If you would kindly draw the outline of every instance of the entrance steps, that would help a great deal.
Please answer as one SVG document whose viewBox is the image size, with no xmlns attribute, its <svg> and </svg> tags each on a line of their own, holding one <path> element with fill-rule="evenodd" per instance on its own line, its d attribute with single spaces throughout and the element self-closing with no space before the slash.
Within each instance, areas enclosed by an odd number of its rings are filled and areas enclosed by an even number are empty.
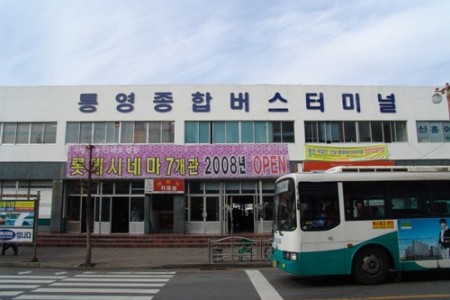
<svg viewBox="0 0 450 300">
<path fill-rule="evenodd" d="M 231 235 L 209 234 L 149 234 L 145 235 L 129 234 L 91 234 L 92 247 L 107 247 L 112 248 L 116 247 L 125 248 L 208 248 L 208 239 L 215 240 L 230 236 Z M 86 234 L 58 233 L 39 233 L 38 238 L 38 247 L 86 247 Z M 271 238 L 271 234 L 254 234 L 245 233 L 234 235 L 245 237 L 251 239 L 259 239 L 266 240 Z"/>
</svg>

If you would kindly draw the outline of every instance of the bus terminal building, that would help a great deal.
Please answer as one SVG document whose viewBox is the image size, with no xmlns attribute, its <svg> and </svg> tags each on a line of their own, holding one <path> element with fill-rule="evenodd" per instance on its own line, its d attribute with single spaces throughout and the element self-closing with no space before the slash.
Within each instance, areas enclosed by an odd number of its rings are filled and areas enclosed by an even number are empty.
<svg viewBox="0 0 450 300">
<path fill-rule="evenodd" d="M 161 233 L 207 233 L 270 232 L 272 228 L 274 183 L 279 176 L 300 170 L 319 171 L 337 165 L 450 165 L 450 131 L 449 104 L 445 96 L 437 97 L 433 87 L 264 85 L 126 85 L 116 86 L 0 87 L 0 194 L 25 194 L 40 191 L 39 226 L 44 231 L 80 233 L 86 230 L 85 218 L 87 192 L 83 183 L 87 177 L 89 160 L 94 167 L 91 172 L 95 188 L 93 192 L 94 232 L 99 234 L 122 233 L 138 234 Z"/>
</svg>

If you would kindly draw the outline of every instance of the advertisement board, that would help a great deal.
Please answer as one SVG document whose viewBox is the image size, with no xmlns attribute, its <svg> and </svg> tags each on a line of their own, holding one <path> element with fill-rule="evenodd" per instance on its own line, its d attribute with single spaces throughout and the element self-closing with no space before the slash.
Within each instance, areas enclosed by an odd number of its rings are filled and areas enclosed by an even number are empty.
<svg viewBox="0 0 450 300">
<path fill-rule="evenodd" d="M 388 154 L 387 145 L 383 144 L 378 145 L 363 146 L 353 147 L 338 147 L 332 146 L 310 145 L 305 145 L 306 160 L 321 161 L 337 161 L 341 162 L 354 161 L 385 160 L 388 158 Z"/>
<path fill-rule="evenodd" d="M 35 223 L 36 200 L 20 199 L 16 200 L 0 200 L 0 242 L 15 242 L 19 243 L 28 242 L 28 243 L 33 242 Z"/>
<path fill-rule="evenodd" d="M 288 148 L 286 144 L 241 144 L 237 145 L 210 144 L 206 145 L 105 145 L 95 146 L 92 155 L 96 178 L 114 179 L 133 178 L 186 178 L 190 179 L 211 178 L 276 178 L 289 172 Z M 86 167 L 90 158 L 85 145 L 70 145 L 68 151 L 67 170 L 66 177 L 76 179 L 87 177 Z"/>
</svg>

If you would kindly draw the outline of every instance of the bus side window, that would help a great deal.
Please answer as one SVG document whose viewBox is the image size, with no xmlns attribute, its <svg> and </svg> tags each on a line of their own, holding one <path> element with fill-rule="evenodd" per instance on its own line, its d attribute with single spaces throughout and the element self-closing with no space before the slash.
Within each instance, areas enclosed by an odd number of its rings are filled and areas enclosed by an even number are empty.
<svg viewBox="0 0 450 300">
<path fill-rule="evenodd" d="M 384 218 L 386 214 L 386 207 L 384 199 L 380 199 L 377 197 L 374 199 L 354 200 L 347 202 L 347 210 L 346 219 L 377 219 Z"/>
<path fill-rule="evenodd" d="M 391 182 L 389 185 L 391 201 L 391 212 L 393 218 L 420 218 L 429 217 L 431 214 L 429 184 L 425 182 L 416 182 L 412 185 L 411 182 Z"/>
<path fill-rule="evenodd" d="M 385 196 L 386 184 L 383 182 L 344 182 L 344 196 L 346 207 L 346 220 L 363 220 L 380 219 L 385 218 L 387 214 L 386 209 L 387 209 Z"/>
<path fill-rule="evenodd" d="M 438 200 L 433 203 L 433 215 L 437 217 L 444 217 L 449 216 L 450 200 Z"/>
<path fill-rule="evenodd" d="M 299 187 L 300 193 L 301 226 L 302 230 L 307 231 L 321 231 L 328 230 L 340 224 L 338 200 L 337 183 L 331 182 L 325 183 L 300 183 Z"/>
<path fill-rule="evenodd" d="M 432 215 L 436 217 L 446 217 L 450 216 L 450 182 L 431 182 L 432 204 Z"/>
</svg>

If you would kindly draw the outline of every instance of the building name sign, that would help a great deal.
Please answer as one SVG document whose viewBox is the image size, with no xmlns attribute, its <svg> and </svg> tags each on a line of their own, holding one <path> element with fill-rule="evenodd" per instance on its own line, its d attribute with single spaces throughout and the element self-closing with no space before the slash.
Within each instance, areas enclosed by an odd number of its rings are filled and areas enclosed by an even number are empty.
<svg viewBox="0 0 450 300">
<path fill-rule="evenodd" d="M 211 112 L 213 106 L 215 101 L 222 102 L 227 100 L 230 111 L 239 111 L 250 112 L 253 104 L 257 105 L 261 105 L 262 101 L 266 103 L 268 113 L 285 113 L 289 112 L 289 105 L 292 103 L 297 106 L 303 101 L 305 110 L 325 112 L 327 101 L 336 102 L 335 98 L 327 100 L 323 92 L 317 91 L 313 91 L 295 95 L 295 97 L 289 96 L 285 93 L 279 91 L 265 95 L 262 100 L 260 95 L 253 95 L 249 92 L 245 91 L 241 92 L 229 91 L 225 99 L 222 95 L 215 95 L 215 93 L 207 90 L 202 91 L 194 90 L 187 94 L 177 98 L 172 91 L 154 91 L 144 94 L 139 94 L 129 90 L 124 91 L 115 95 L 107 97 L 102 97 L 97 93 L 81 93 L 77 101 L 79 112 L 90 114 L 94 113 L 103 106 L 115 105 L 117 112 L 122 113 L 130 113 L 135 110 L 135 106 L 139 101 L 152 103 L 154 111 L 158 113 L 170 113 L 178 101 L 184 103 L 188 98 L 191 102 L 190 107 L 193 113 L 198 113 L 202 114 Z M 362 112 L 363 106 L 360 100 L 360 94 L 348 92 L 339 94 L 339 99 L 342 110 L 347 111 L 354 111 L 358 113 Z M 386 94 L 378 93 L 374 99 L 363 99 L 370 101 L 377 101 L 379 108 L 379 112 L 391 114 L 397 112 L 395 93 Z"/>
<path fill-rule="evenodd" d="M 274 178 L 289 173 L 288 149 L 286 144 L 264 144 L 230 145 L 218 144 L 214 145 L 105 145 L 97 146 L 93 149 L 92 158 L 94 177 L 99 178 L 193 178 Z M 87 147 L 83 145 L 70 145 L 68 151 L 67 169 L 66 178 L 86 178 L 88 174 L 89 155 Z"/>
</svg>

